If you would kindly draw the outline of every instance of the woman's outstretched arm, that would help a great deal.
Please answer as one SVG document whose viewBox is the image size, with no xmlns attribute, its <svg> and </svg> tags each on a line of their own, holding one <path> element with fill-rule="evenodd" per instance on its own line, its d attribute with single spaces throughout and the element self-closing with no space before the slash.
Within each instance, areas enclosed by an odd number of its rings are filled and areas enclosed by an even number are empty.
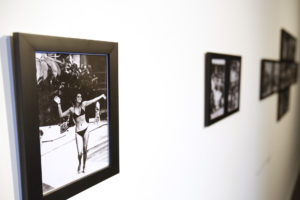
<svg viewBox="0 0 300 200">
<path fill-rule="evenodd" d="M 88 106 L 100 100 L 101 98 L 106 99 L 106 96 L 103 94 L 93 99 L 86 101 L 84 101 L 82 102 L 83 106 Z"/>
<path fill-rule="evenodd" d="M 62 110 L 61 105 L 61 101 L 59 97 L 57 95 L 56 97 L 55 95 L 54 100 L 57 104 L 58 105 L 58 109 L 59 117 L 62 118 L 68 116 L 70 113 L 70 108 L 68 109 L 64 112 Z"/>
</svg>

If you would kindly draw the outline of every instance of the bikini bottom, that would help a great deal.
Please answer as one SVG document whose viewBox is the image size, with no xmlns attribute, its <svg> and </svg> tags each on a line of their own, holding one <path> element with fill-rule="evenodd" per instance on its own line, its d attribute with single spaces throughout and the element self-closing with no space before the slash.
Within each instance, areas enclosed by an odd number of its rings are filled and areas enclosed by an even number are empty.
<svg viewBox="0 0 300 200">
<path fill-rule="evenodd" d="M 84 137 L 84 135 L 87 130 L 87 128 L 81 131 L 78 131 L 77 134 L 78 134 L 82 137 Z"/>
</svg>

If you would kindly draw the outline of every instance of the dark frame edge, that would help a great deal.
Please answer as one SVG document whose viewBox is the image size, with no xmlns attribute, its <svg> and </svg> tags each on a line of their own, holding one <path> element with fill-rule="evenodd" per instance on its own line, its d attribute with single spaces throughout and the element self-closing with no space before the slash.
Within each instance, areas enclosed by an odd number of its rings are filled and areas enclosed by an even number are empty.
<svg viewBox="0 0 300 200">
<path fill-rule="evenodd" d="M 19 73 L 20 65 L 20 34 L 18 33 L 13 33 L 13 36 L 11 37 L 12 47 L 12 56 L 14 57 L 13 61 L 14 85 L 14 91 L 16 106 L 16 111 L 17 117 L 16 115 L 17 123 L 18 139 L 19 151 L 20 167 L 19 171 L 21 172 L 21 189 L 22 187 L 21 195 L 23 200 L 29 200 L 30 198 L 28 187 L 27 169 L 26 164 L 26 154 L 25 152 L 26 150 L 24 142 L 25 142 L 23 126 L 22 127 L 23 122 L 22 113 L 22 96 L 19 91 L 22 91 L 21 77 L 22 78 L 21 74 Z"/>
<path fill-rule="evenodd" d="M 115 148 L 114 149 L 110 149 L 110 154 L 114 155 L 115 157 L 112 164 L 112 175 L 117 175 L 120 171 L 119 149 L 119 88 L 118 63 L 118 43 L 113 43 L 113 48 L 112 48 L 110 53 L 109 54 L 109 84 L 110 86 L 109 91 L 109 95 L 112 100 L 114 101 L 110 101 L 110 109 L 113 109 L 111 113 L 114 113 L 112 120 L 114 127 L 110 127 L 114 130 L 112 132 L 118 134 L 117 136 L 114 136 L 113 144 Z M 111 79 L 115 80 L 111 82 Z"/>
<path fill-rule="evenodd" d="M 209 70 L 208 66 L 210 55 L 210 53 L 206 53 L 205 56 L 205 69 L 204 88 L 205 86 L 204 94 L 205 100 L 204 107 L 205 113 L 204 122 L 204 126 L 206 127 L 210 125 L 209 120 L 209 89 L 210 85 L 209 80 L 209 74 L 210 70 Z"/>
</svg>

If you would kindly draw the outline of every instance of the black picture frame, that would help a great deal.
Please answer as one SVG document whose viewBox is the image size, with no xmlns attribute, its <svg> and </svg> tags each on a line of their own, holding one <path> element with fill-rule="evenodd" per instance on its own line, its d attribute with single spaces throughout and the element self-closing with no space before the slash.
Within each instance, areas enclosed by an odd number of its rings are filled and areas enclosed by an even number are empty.
<svg viewBox="0 0 300 200">
<path fill-rule="evenodd" d="M 287 31 L 285 29 L 281 29 L 280 53 L 280 78 L 278 92 L 278 96 L 277 117 L 277 121 L 279 121 L 287 112 L 289 108 L 289 96 L 290 86 L 295 83 L 297 82 L 298 65 L 295 61 L 296 45 L 297 41 L 295 37 Z"/>
<path fill-rule="evenodd" d="M 119 173 L 119 125 L 118 102 L 118 43 L 79 39 L 47 36 L 22 33 L 13 33 L 12 40 L 13 44 L 14 66 L 15 94 L 17 115 L 18 137 L 20 161 L 20 168 L 22 191 L 22 199 L 26 200 L 39 199 L 47 200 L 54 199 L 66 199 L 118 173 Z M 40 146 L 39 135 L 38 107 L 35 72 L 35 51 L 54 52 L 60 52 L 102 54 L 106 54 L 108 58 L 107 94 L 108 104 L 107 108 L 109 115 L 108 119 L 109 149 L 109 166 L 103 169 L 85 177 L 77 181 L 71 183 L 43 197 L 42 187 Z"/>
<path fill-rule="evenodd" d="M 205 122 L 205 126 L 208 126 L 234 113 L 239 111 L 240 103 L 240 94 L 241 72 L 241 56 L 221 54 L 209 52 L 205 54 Z M 219 99 L 221 99 L 216 102 L 220 102 L 222 108 L 219 108 L 219 111 L 213 113 L 212 110 L 216 110 L 215 108 L 217 103 L 213 103 L 216 97 L 215 97 L 218 92 Z M 235 68 L 236 71 L 234 71 L 235 77 L 234 84 L 231 84 L 231 69 Z M 216 82 L 211 79 L 217 79 L 219 83 L 214 86 L 211 85 Z M 212 92 L 213 88 L 218 88 L 217 92 Z M 213 76 L 213 73 L 220 75 Z M 214 77 L 219 76 L 219 79 Z"/>
<path fill-rule="evenodd" d="M 266 59 L 262 59 L 261 62 L 261 68 L 260 95 L 260 100 L 264 99 L 268 97 L 278 91 L 279 87 L 280 75 L 280 62 L 276 61 L 277 60 Z"/>
<path fill-rule="evenodd" d="M 295 37 L 287 31 L 285 29 L 281 29 L 281 40 L 280 57 L 280 61 L 291 62 L 293 62 L 295 59 L 296 47 L 297 41 Z"/>
</svg>

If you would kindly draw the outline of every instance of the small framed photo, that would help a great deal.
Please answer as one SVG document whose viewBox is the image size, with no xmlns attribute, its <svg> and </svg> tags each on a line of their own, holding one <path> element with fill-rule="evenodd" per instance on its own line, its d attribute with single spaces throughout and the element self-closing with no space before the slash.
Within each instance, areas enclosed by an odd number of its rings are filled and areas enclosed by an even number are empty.
<svg viewBox="0 0 300 200">
<path fill-rule="evenodd" d="M 213 123 L 222 119 L 230 114 L 235 112 L 239 110 L 240 95 L 241 61 L 241 57 L 221 54 L 211 53 L 206 53 L 205 88 L 205 126 L 208 126 Z"/>
<path fill-rule="evenodd" d="M 267 97 L 272 94 L 273 94 L 273 79 L 274 61 L 270 60 L 262 60 L 261 65 L 261 86 L 260 99 L 263 99 Z"/>
<path fill-rule="evenodd" d="M 281 61 L 288 60 L 289 54 L 289 38 L 290 38 L 288 33 L 284 30 L 282 28 L 281 33 L 281 42 L 280 55 L 280 59 Z"/>
<path fill-rule="evenodd" d="M 119 169 L 118 102 L 118 43 L 36 35 L 20 33 L 13 33 L 15 83 L 20 163 L 22 190 L 22 199 L 26 200 L 37 199 L 45 200 L 56 199 L 66 199 L 118 173 Z"/>
<path fill-rule="evenodd" d="M 295 37 L 290 34 L 290 33 L 283 29 L 281 31 L 281 43 L 280 60 L 283 61 L 288 61 L 292 62 L 295 61 L 296 46 L 296 42 L 297 42 Z"/>
<path fill-rule="evenodd" d="M 270 60 L 264 59 L 261 62 L 261 74 L 260 93 L 260 99 L 263 99 L 271 95 L 275 92 L 277 92 L 279 85 L 280 65 L 280 63 L 274 60 Z"/>
<path fill-rule="evenodd" d="M 279 121 L 287 112 L 289 108 L 289 87 L 288 87 L 284 89 L 280 91 L 279 90 L 278 101 L 278 109 L 277 120 Z"/>
</svg>

